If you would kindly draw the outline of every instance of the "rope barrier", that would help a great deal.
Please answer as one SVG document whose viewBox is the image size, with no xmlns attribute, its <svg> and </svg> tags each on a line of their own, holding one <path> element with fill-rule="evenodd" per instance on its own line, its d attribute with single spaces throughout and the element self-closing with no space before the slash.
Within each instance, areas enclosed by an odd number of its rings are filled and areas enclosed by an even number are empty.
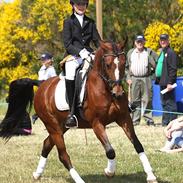
<svg viewBox="0 0 183 183">
<path fill-rule="evenodd" d="M 175 114 L 179 115 L 183 115 L 183 113 L 181 112 L 174 112 L 168 111 L 158 110 L 154 109 L 156 110 L 150 109 L 143 109 L 143 111 L 156 112 L 157 112 L 161 113 L 159 112 L 164 113 Z M 136 110 L 142 110 L 142 108 L 136 108 Z"/>
</svg>

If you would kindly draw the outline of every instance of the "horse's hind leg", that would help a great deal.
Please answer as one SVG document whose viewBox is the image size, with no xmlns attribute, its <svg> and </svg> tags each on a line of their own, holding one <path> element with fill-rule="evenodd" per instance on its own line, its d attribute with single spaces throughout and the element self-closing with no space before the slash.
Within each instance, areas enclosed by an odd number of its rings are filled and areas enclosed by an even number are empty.
<svg viewBox="0 0 183 183">
<path fill-rule="evenodd" d="M 156 178 L 153 173 L 152 170 L 151 166 L 147 157 L 144 151 L 143 147 L 135 133 L 133 124 L 130 116 L 126 116 L 128 117 L 122 122 L 117 122 L 118 125 L 122 127 L 125 133 L 134 146 L 134 147 L 136 151 L 139 155 L 139 157 L 141 161 L 145 172 L 146 172 L 147 176 L 147 181 L 150 183 L 157 183 Z"/>
<path fill-rule="evenodd" d="M 94 123 L 93 127 L 92 127 L 98 139 L 99 139 L 103 146 L 105 150 L 107 158 L 108 158 L 108 161 L 107 168 L 104 169 L 106 176 L 111 177 L 113 177 L 115 173 L 116 167 L 115 156 L 115 152 L 108 139 L 107 135 L 105 131 L 105 127 L 99 122 L 98 121 Z"/>
<path fill-rule="evenodd" d="M 64 164 L 65 168 L 67 168 L 68 169 L 71 176 L 75 182 L 76 183 L 85 183 L 82 178 L 81 178 L 77 172 L 73 167 L 71 163 L 70 158 L 67 152 L 66 151 L 66 150 L 63 134 L 62 134 L 58 132 L 59 133 L 52 133 L 52 139 L 54 139 L 54 142 L 57 148 L 60 161 Z"/>
<path fill-rule="evenodd" d="M 37 168 L 35 172 L 33 172 L 33 178 L 37 180 L 38 179 L 39 179 L 43 172 L 46 165 L 46 163 L 48 155 L 52 149 L 54 145 L 54 144 L 50 136 L 48 136 L 44 141 L 41 155 Z"/>
</svg>

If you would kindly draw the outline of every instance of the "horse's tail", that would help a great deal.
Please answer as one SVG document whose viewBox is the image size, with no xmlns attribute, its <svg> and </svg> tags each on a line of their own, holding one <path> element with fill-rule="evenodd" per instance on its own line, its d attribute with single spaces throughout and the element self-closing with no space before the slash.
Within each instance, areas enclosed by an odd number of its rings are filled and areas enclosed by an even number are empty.
<svg viewBox="0 0 183 183">
<path fill-rule="evenodd" d="M 34 80 L 27 78 L 22 78 L 24 79 L 20 79 L 12 81 L 10 84 L 9 92 L 9 96 L 7 97 L 8 107 L 6 114 L 0 125 L 0 137 L 2 137 L 6 139 L 7 140 L 12 137 L 17 128 L 19 127 L 21 122 L 26 114 L 27 110 L 30 112 L 31 110 L 34 94 L 33 86 L 35 85 L 38 86 L 39 84 L 40 83 L 36 80 Z"/>
</svg>

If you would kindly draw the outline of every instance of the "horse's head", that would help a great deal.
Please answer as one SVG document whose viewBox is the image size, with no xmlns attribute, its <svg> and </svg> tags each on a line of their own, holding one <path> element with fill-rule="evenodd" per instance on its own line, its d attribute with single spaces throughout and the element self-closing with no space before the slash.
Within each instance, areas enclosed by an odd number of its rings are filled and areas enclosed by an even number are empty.
<svg viewBox="0 0 183 183">
<path fill-rule="evenodd" d="M 125 54 L 123 50 L 125 45 L 125 43 L 121 43 L 117 44 L 112 42 L 103 42 L 103 40 L 100 44 L 100 48 L 98 52 L 97 54 L 96 52 L 96 59 L 99 58 L 98 67 L 98 69 L 100 73 L 100 75 L 107 84 L 109 87 L 112 94 L 115 98 L 120 98 L 124 93 L 124 91 L 122 85 L 122 80 L 124 76 L 125 70 Z"/>
</svg>

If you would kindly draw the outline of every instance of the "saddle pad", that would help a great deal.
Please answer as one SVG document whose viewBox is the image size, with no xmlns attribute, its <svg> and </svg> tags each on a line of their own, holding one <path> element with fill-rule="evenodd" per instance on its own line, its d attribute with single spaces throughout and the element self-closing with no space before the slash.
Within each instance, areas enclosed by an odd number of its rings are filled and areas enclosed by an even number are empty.
<svg viewBox="0 0 183 183">
<path fill-rule="evenodd" d="M 58 110 L 62 111 L 69 110 L 69 106 L 66 100 L 66 94 L 65 81 L 65 77 L 60 75 L 60 77 L 59 75 L 60 80 L 57 85 L 55 91 L 55 104 Z"/>
<path fill-rule="evenodd" d="M 55 104 L 58 110 L 62 111 L 69 110 L 69 106 L 67 101 L 66 100 L 66 93 L 65 80 L 65 76 L 59 75 L 60 80 L 57 85 L 55 91 Z M 82 103 L 84 98 L 85 90 L 86 78 L 86 76 L 82 85 L 82 89 L 81 90 L 79 100 L 80 98 L 80 103 Z"/>
</svg>

